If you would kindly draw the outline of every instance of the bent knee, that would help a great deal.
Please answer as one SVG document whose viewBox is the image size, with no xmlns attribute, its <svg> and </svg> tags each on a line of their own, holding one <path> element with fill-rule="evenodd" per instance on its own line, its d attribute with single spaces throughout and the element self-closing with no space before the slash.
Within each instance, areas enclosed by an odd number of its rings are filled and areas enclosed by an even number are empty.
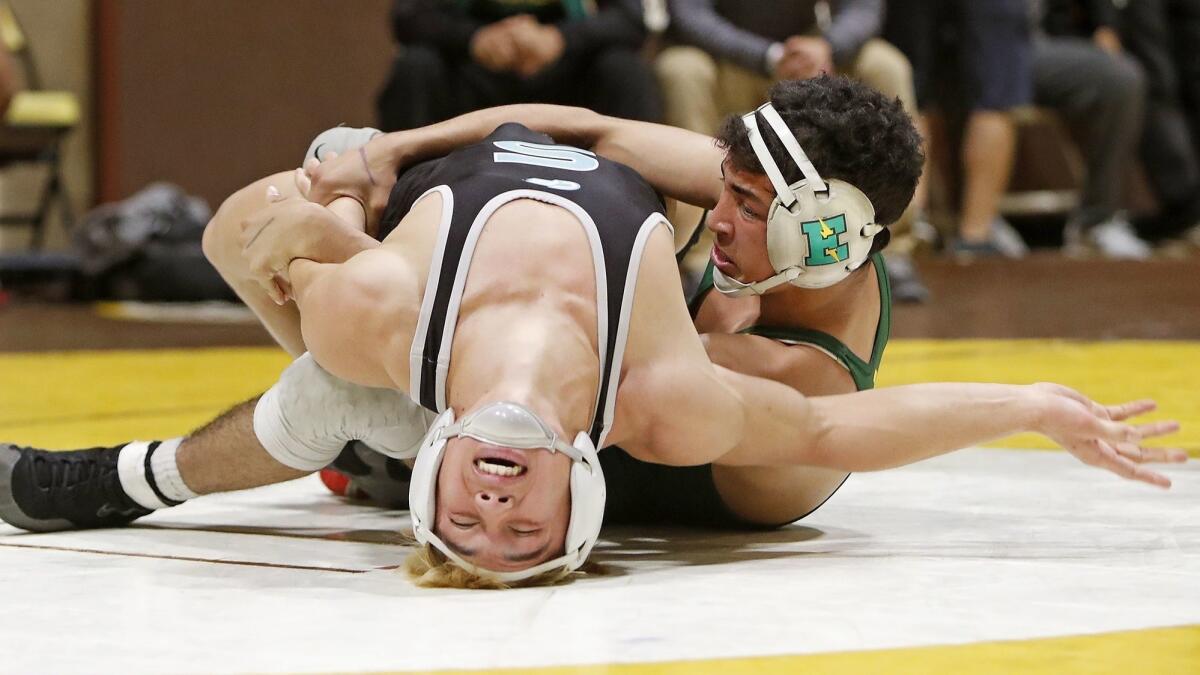
<svg viewBox="0 0 1200 675">
<path fill-rule="evenodd" d="M 285 197 L 299 196 L 291 172 L 281 172 L 259 180 L 235 192 L 223 201 L 206 226 L 202 238 L 202 249 L 209 262 L 228 279 L 228 272 L 239 269 L 242 264 L 240 236 L 242 223 L 245 219 L 266 206 L 266 188 L 270 185 L 276 186 Z"/>
<path fill-rule="evenodd" d="M 717 86 L 718 69 L 715 60 L 700 48 L 677 46 L 665 49 L 654 61 L 654 69 L 657 76 L 664 86 L 683 84 L 709 88 Z"/>
<path fill-rule="evenodd" d="M 213 215 L 203 231 L 202 240 L 202 250 L 207 260 L 218 270 L 222 270 L 226 266 L 227 250 L 229 243 L 229 237 L 237 233 L 227 232 L 229 224 L 228 210 L 226 206 L 236 195 L 227 198 Z"/>
<path fill-rule="evenodd" d="M 913 97 L 913 71 L 909 60 L 895 47 L 889 43 L 880 39 L 874 39 L 864 45 L 853 65 L 853 76 L 866 84 L 892 98 L 899 98 L 907 104 Z"/>
</svg>

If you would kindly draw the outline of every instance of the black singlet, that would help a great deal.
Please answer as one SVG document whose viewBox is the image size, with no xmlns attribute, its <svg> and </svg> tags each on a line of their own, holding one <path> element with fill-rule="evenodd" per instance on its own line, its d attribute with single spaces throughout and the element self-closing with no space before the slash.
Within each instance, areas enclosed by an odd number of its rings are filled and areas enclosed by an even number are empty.
<svg viewBox="0 0 1200 675">
<path fill-rule="evenodd" d="M 414 167 L 400 175 L 383 216 L 379 237 L 385 239 L 419 198 L 435 190 L 443 196 L 443 214 L 411 355 L 410 397 L 435 413 L 446 409 L 446 382 L 459 306 L 478 236 L 489 217 L 502 205 L 525 197 L 568 209 L 582 224 L 590 240 L 596 275 L 598 340 L 601 369 L 595 411 L 588 434 L 599 449 L 613 422 L 616 392 L 642 251 L 651 232 L 660 224 L 668 226 L 661 197 L 631 168 L 596 156 L 593 152 L 553 143 L 552 139 L 513 122 L 501 126 L 481 142 L 452 152 L 443 158 Z"/>
</svg>

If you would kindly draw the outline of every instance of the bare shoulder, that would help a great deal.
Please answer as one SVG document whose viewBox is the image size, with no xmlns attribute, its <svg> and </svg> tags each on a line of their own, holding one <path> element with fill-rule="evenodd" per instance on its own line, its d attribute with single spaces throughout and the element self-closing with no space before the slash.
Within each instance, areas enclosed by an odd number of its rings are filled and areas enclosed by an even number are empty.
<svg viewBox="0 0 1200 675">
<path fill-rule="evenodd" d="M 675 259 L 674 236 L 664 215 L 664 224 L 655 227 L 648 237 L 642 255 L 638 277 L 638 292 L 642 293 L 642 283 L 669 282 L 675 285 L 654 289 L 667 293 L 673 294 L 677 292 L 682 298 L 682 281 Z"/>
<path fill-rule="evenodd" d="M 615 441 L 636 458 L 653 463 L 678 466 L 690 466 L 712 462 L 734 446 L 741 434 L 741 407 L 736 395 L 726 384 L 720 370 L 706 360 L 699 361 L 682 357 L 665 357 L 631 370 L 623 380 L 617 403 L 617 415 L 623 421 L 621 437 Z"/>
<path fill-rule="evenodd" d="M 406 383 L 407 359 L 399 358 L 407 352 L 419 307 L 420 279 L 398 254 L 383 248 L 360 252 L 345 263 L 325 266 L 326 272 L 313 282 L 300 299 L 302 333 L 309 350 L 321 365 L 336 376 L 365 386 L 394 387 L 398 382 Z"/>
<path fill-rule="evenodd" d="M 403 217 L 400 222 L 383 241 L 384 245 L 402 243 L 414 235 L 425 232 L 430 227 L 419 227 L 420 224 L 432 225 L 439 223 L 442 218 L 443 202 L 443 193 L 439 190 L 432 190 L 416 201 Z"/>
<path fill-rule="evenodd" d="M 674 257 L 674 241 L 667 227 L 657 227 L 649 236 L 638 269 L 628 333 L 623 359 L 623 376 L 628 369 L 646 367 L 667 360 L 681 359 L 685 363 L 708 363 L 708 358 L 692 323 L 683 294 L 681 278 Z"/>
<path fill-rule="evenodd" d="M 808 396 L 853 393 L 857 388 L 849 371 L 828 353 L 813 345 L 801 344 L 787 344 L 762 336 L 743 334 L 706 334 L 701 337 L 709 357 L 713 363 L 737 372 L 780 382 Z"/>
<path fill-rule="evenodd" d="M 610 437 L 638 459 L 657 463 L 686 465 L 704 463 L 704 454 L 688 452 L 712 440 L 719 443 L 706 423 L 721 416 L 710 408 L 720 403 L 724 387 L 694 328 L 683 297 L 682 284 L 675 261 L 673 240 L 668 228 L 660 227 L 649 236 L 638 274 L 628 340 L 625 351 L 617 403 L 617 423 Z"/>
</svg>

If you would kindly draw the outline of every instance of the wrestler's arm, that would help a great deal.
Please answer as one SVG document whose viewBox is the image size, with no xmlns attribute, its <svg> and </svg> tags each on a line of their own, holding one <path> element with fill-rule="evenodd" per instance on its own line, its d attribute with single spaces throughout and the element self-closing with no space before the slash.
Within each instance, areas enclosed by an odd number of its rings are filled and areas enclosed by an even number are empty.
<svg viewBox="0 0 1200 675">
<path fill-rule="evenodd" d="M 291 294 L 288 270 L 290 261 L 301 258 L 323 263 L 342 263 L 362 251 L 377 246 L 376 240 L 367 234 L 365 213 L 359 202 L 349 198 L 339 198 L 328 206 L 322 206 L 306 200 L 291 192 L 285 192 L 290 186 L 273 179 L 263 191 L 266 205 L 241 219 L 238 239 L 242 246 L 241 258 L 250 275 L 277 304 L 283 304 Z"/>
<path fill-rule="evenodd" d="M 606 158 L 629 165 L 658 191 L 671 198 L 706 208 L 714 207 L 722 191 L 720 167 L 724 154 L 711 137 L 670 126 L 605 116 L 583 108 L 533 104 L 523 104 L 481 110 L 426 127 L 396 134 L 381 140 L 403 159 L 407 154 L 431 152 L 437 157 L 457 147 L 479 141 L 505 122 L 518 122 L 530 128 L 548 134 L 557 141 L 591 149 Z"/>
<path fill-rule="evenodd" d="M 674 396 L 659 397 L 665 410 L 700 410 L 699 414 L 662 425 L 662 433 L 682 434 L 686 442 L 671 444 L 665 436 L 657 446 L 683 464 L 712 462 L 731 465 L 809 465 L 849 471 L 870 471 L 897 467 L 1020 432 L 1036 432 L 1051 438 L 1087 464 L 1106 469 L 1124 477 L 1167 487 L 1170 480 L 1140 464 L 1149 461 L 1185 462 L 1187 454 L 1179 450 L 1141 447 L 1142 440 L 1172 433 L 1179 426 L 1171 421 L 1133 426 L 1122 421 L 1153 409 L 1152 402 L 1143 401 L 1105 408 L 1066 388 L 1051 384 L 1021 385 L 954 383 L 919 384 L 834 396 L 807 398 L 784 385 L 713 366 L 715 374 L 697 376 L 675 373 Z"/>
<path fill-rule="evenodd" d="M 725 154 L 711 137 L 668 126 L 608 117 L 583 108 L 537 104 L 521 104 L 486 109 L 466 114 L 434 125 L 376 136 L 363 149 L 363 153 L 350 154 L 309 169 L 312 183 L 308 198 L 323 204 L 341 195 L 352 196 L 371 206 L 372 216 L 378 218 L 399 169 L 430 158 L 442 156 L 460 147 L 478 142 L 505 122 L 516 122 L 549 135 L 557 141 L 594 150 L 604 157 L 627 164 L 638 172 L 658 191 L 671 198 L 710 209 L 720 197 L 722 186 L 720 166 Z"/>
<path fill-rule="evenodd" d="M 376 249 L 364 251 L 342 264 L 317 263 L 303 258 L 291 261 L 289 269 L 295 301 L 300 309 L 302 334 L 309 351 L 321 366 L 337 377 L 365 386 L 378 387 L 395 387 L 394 381 L 388 376 L 390 355 L 395 353 L 394 342 L 400 333 L 394 319 L 400 296 L 413 282 L 405 267 L 397 262 L 393 254 Z"/>
</svg>

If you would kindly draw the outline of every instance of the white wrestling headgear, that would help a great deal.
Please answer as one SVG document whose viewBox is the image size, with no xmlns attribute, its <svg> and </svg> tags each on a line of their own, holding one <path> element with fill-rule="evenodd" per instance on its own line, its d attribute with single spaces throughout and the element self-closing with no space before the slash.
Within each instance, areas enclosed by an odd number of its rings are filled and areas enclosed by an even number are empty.
<svg viewBox="0 0 1200 675">
<path fill-rule="evenodd" d="M 435 420 L 418 451 L 410 483 L 410 511 L 415 536 L 418 542 L 434 546 L 451 560 L 470 572 L 505 583 L 519 580 L 564 567 L 572 572 L 582 566 L 598 539 L 603 518 L 606 495 L 605 481 L 595 447 L 587 433 L 579 432 L 573 445 L 567 445 L 534 413 L 522 405 L 510 402 L 494 402 L 484 406 L 455 424 L 453 409 L 448 409 Z M 564 555 L 524 570 L 501 572 L 482 568 L 463 559 L 434 533 L 436 514 L 436 484 L 447 441 L 456 436 L 465 436 L 503 447 L 523 449 L 543 449 L 564 454 L 573 460 L 570 477 L 571 511 L 566 535 Z"/>
<path fill-rule="evenodd" d="M 714 268 L 714 286 L 721 293 L 734 296 L 762 293 L 784 283 L 811 289 L 829 287 L 843 280 L 866 261 L 870 253 L 874 236 L 885 228 L 875 223 L 874 207 L 864 193 L 849 183 L 837 179 L 823 180 L 780 115 L 769 102 L 742 117 L 752 147 L 774 189 L 776 196 L 769 208 L 767 219 L 767 244 L 768 256 L 777 274 L 756 283 L 745 283 L 729 278 Z M 803 179 L 789 186 L 762 137 L 755 113 L 761 114 L 803 174 Z"/>
</svg>

